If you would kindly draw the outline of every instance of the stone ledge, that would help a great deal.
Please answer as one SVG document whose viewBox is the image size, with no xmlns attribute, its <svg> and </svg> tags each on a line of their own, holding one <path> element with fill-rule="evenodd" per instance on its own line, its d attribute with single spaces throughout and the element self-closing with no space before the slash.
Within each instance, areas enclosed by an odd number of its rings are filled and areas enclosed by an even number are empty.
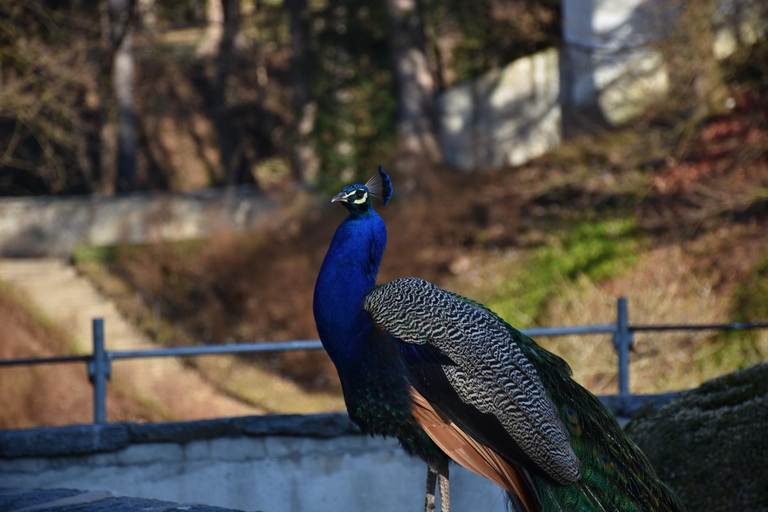
<svg viewBox="0 0 768 512">
<path fill-rule="evenodd" d="M 235 510 L 204 505 L 182 505 L 158 500 L 126 497 L 115 494 L 108 491 L 83 491 L 67 489 L 14 489 L 0 488 L 0 510 L 11 512 L 94 512 L 98 511 L 135 512 L 236 512 Z"/>
<path fill-rule="evenodd" d="M 227 437 L 300 436 L 304 437 L 327 438 L 359 434 L 359 429 L 350 421 L 345 413 L 327 413 L 310 415 L 268 415 L 181 422 L 139 424 L 133 423 L 122 423 L 103 425 L 83 425 L 63 427 L 0 431 L 0 458 L 45 457 L 84 455 L 99 452 L 111 452 L 123 449 L 132 444 L 169 442 L 183 444 L 193 441 Z"/>
<path fill-rule="evenodd" d="M 169 194 L 149 193 L 134 193 L 109 197 L 92 196 L 0 198 L 0 254 L 9 257 L 69 256 L 76 245 L 92 246 L 181 240 L 204 237 L 223 228 L 236 230 L 253 229 L 280 222 L 281 217 L 276 200 L 250 186 L 214 189 L 193 192 Z"/>
</svg>

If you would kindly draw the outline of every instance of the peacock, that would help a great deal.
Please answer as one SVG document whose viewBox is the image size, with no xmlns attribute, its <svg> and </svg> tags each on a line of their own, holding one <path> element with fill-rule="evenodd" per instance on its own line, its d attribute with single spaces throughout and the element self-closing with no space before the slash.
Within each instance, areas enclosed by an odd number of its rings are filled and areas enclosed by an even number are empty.
<svg viewBox="0 0 768 512">
<path fill-rule="evenodd" d="M 450 511 L 448 464 L 451 460 L 503 487 L 516 511 L 684 511 L 677 497 L 656 475 L 645 455 L 623 432 L 612 415 L 595 396 L 574 381 L 568 364 L 504 321 L 487 307 L 417 278 L 402 278 L 383 285 L 375 285 L 387 238 L 385 223 L 373 208 L 372 197 L 380 197 L 385 206 L 392 196 L 391 179 L 381 166 L 368 183 L 348 185 L 331 200 L 342 204 L 350 212 L 336 231 L 319 272 L 314 292 L 313 311 L 320 339 L 338 371 L 349 416 L 365 433 L 396 437 L 405 451 L 424 460 L 427 465 L 425 511 L 435 511 L 437 486 L 442 512 Z"/>
</svg>

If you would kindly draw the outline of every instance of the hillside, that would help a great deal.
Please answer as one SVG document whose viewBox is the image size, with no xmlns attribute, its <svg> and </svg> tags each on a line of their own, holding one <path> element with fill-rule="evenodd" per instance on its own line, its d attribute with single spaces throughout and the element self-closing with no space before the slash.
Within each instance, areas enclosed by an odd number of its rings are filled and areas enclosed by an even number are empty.
<svg viewBox="0 0 768 512">
<path fill-rule="evenodd" d="M 479 174 L 460 174 L 437 166 L 412 176 L 394 174 L 395 196 L 389 206 L 379 209 L 389 228 L 389 245 L 382 265 L 380 281 L 413 274 L 487 304 L 518 328 L 613 322 L 617 296 L 628 297 L 632 323 L 713 322 L 768 320 L 768 101 L 765 59 L 753 58 L 745 65 L 733 65 L 729 73 L 733 109 L 693 124 L 657 111 L 622 130 L 574 139 L 553 152 L 524 166 Z M 284 204 L 286 222 L 274 230 L 250 233 L 220 232 L 209 240 L 157 245 L 84 248 L 74 254 L 78 270 L 117 302 L 123 314 L 162 345 L 177 345 L 316 338 L 311 311 L 313 281 L 343 209 L 327 200 L 336 190 L 312 191 L 277 182 L 268 191 Z M 309 412 L 344 409 L 334 368 L 323 352 L 256 357 L 200 358 L 187 362 L 221 391 L 265 412 Z M 768 358 L 768 331 L 726 333 L 689 333 L 638 335 L 632 356 L 631 391 L 654 392 L 694 387 L 706 379 Z M 0 370 L 0 427 L 69 424 L 91 420 L 90 388 L 82 365 Z M 0 358 L 66 354 L 71 347 L 64 336 L 7 286 L 0 289 Z M 616 392 L 616 362 L 609 336 L 538 340 L 571 362 L 576 378 L 596 393 Z M 110 420 L 168 420 L 176 416 L 142 400 L 127 385 L 110 384 Z M 360 170 L 358 178 L 363 181 L 374 169 Z"/>
<path fill-rule="evenodd" d="M 437 168 L 415 176 L 394 176 L 395 197 L 387 208 L 378 208 L 388 225 L 389 240 L 379 280 L 415 275 L 484 302 L 518 327 L 611 322 L 615 317 L 615 297 L 628 296 L 633 323 L 714 322 L 767 319 L 768 266 L 768 160 L 767 99 L 763 87 L 744 93 L 734 89 L 735 109 L 702 122 L 680 140 L 678 128 L 650 119 L 621 131 L 576 140 L 528 165 L 486 174 L 463 175 Z M 310 306 L 314 279 L 336 225 L 343 219 L 344 211 L 321 195 L 310 195 L 287 188 L 277 193 L 295 216 L 281 228 L 270 232 L 240 234 L 222 233 L 205 242 L 108 248 L 80 253 L 79 268 L 106 289 L 124 289 L 124 311 L 149 329 L 152 307 L 167 319 L 157 339 L 166 344 L 205 343 L 316 338 Z M 638 335 L 632 362 L 632 391 L 651 392 L 688 388 L 714 376 L 768 358 L 768 332 L 720 334 L 700 333 Z M 323 353 L 299 353 L 244 359 L 223 371 L 213 363 L 199 368 L 229 391 L 264 405 L 246 370 L 253 365 L 290 377 L 309 391 L 340 392 L 334 369 Z M 541 343 L 570 360 L 577 378 L 596 393 L 616 392 L 616 363 L 609 337 L 541 339 Z M 276 412 L 297 411 L 297 405 L 284 398 L 265 407 Z M 137 289 L 146 301 L 135 301 Z"/>
</svg>

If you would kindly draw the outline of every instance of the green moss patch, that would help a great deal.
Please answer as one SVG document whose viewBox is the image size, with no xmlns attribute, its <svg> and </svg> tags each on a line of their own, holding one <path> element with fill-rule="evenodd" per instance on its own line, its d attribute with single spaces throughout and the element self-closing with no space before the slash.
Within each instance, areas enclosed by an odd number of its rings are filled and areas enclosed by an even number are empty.
<svg viewBox="0 0 768 512">
<path fill-rule="evenodd" d="M 638 252 L 642 244 L 634 217 L 617 217 L 578 222 L 571 226 L 557 229 L 544 244 L 531 250 L 521 265 L 514 265 L 505 281 L 499 286 L 500 292 L 487 300 L 488 306 L 514 325 L 526 325 L 537 319 L 544 311 L 547 301 L 565 281 L 573 282 L 582 275 L 587 277 L 593 282 L 599 282 L 618 275 L 636 263 Z"/>
</svg>

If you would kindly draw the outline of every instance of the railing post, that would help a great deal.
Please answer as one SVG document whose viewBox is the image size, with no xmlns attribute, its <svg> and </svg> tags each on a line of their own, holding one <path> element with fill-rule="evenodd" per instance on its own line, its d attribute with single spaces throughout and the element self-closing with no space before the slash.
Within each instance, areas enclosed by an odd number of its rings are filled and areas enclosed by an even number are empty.
<svg viewBox="0 0 768 512">
<path fill-rule="evenodd" d="M 111 366 L 110 361 L 104 347 L 104 324 L 102 318 L 94 318 L 92 322 L 93 335 L 92 339 L 93 343 L 93 352 L 92 359 L 88 364 L 88 374 L 94 390 L 94 424 L 102 424 L 106 423 L 106 381 L 110 378 L 111 370 Z"/>
<path fill-rule="evenodd" d="M 617 318 L 616 331 L 614 334 L 614 347 L 618 354 L 619 364 L 618 374 L 619 380 L 619 393 L 625 413 L 628 406 L 629 388 L 629 352 L 633 342 L 633 335 L 629 328 L 628 307 L 627 299 L 622 297 L 617 300 Z"/>
</svg>

